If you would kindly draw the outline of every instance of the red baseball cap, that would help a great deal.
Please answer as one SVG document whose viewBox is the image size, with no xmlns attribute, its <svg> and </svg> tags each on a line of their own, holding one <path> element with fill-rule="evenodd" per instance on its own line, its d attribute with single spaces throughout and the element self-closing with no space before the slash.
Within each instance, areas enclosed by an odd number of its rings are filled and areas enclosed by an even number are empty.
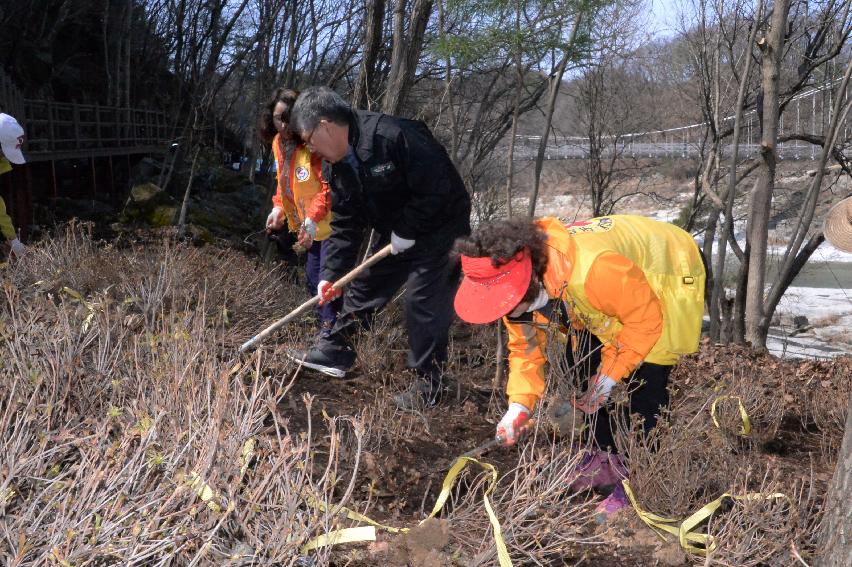
<svg viewBox="0 0 852 567">
<path fill-rule="evenodd" d="M 530 283 L 532 272 L 532 264 L 529 250 L 525 247 L 512 258 L 495 267 L 490 257 L 477 257 L 461 256 L 461 265 L 464 277 L 455 297 L 454 305 L 456 312 L 462 320 L 476 324 L 490 323 L 508 314 L 515 309 L 525 295 Z"/>
</svg>

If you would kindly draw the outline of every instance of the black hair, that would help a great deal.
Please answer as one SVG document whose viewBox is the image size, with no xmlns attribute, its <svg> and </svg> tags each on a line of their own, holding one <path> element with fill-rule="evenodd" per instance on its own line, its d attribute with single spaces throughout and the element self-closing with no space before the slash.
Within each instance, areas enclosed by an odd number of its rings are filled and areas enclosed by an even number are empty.
<svg viewBox="0 0 852 567">
<path fill-rule="evenodd" d="M 538 280 L 542 280 L 547 265 L 546 234 L 530 217 L 525 217 L 493 222 L 479 227 L 470 235 L 457 239 L 454 248 L 455 253 L 471 257 L 491 257 L 493 266 L 497 267 L 510 261 L 517 253 L 526 248 L 530 251 L 533 271 Z M 530 285 L 522 301 L 532 301 L 539 293 L 538 287 Z M 536 278 L 530 278 L 532 283 Z"/>
<path fill-rule="evenodd" d="M 258 121 L 258 132 L 260 136 L 265 142 L 270 143 L 278 132 L 273 121 L 273 116 L 274 110 L 279 102 L 284 103 L 285 109 L 281 117 L 283 122 L 288 126 L 293 140 L 297 143 L 301 143 L 301 140 L 296 130 L 292 128 L 291 117 L 293 107 L 300 95 L 299 91 L 283 87 L 279 87 L 274 92 L 261 111 Z"/>
</svg>

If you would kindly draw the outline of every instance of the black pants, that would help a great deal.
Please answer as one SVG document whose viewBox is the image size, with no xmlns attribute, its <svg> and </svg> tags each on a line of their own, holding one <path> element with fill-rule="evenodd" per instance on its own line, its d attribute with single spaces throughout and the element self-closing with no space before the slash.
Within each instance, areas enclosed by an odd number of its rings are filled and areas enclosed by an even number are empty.
<svg viewBox="0 0 852 567">
<path fill-rule="evenodd" d="M 627 386 L 629 394 L 629 407 L 621 408 L 623 420 L 633 414 L 639 414 L 643 419 L 643 428 L 646 433 L 655 427 L 660 410 L 669 405 L 668 378 L 672 370 L 672 366 L 643 362 L 627 379 Z M 601 360 L 601 342 L 593 335 L 584 331 L 576 334 L 576 350 L 572 349 L 570 340 L 566 355 L 569 363 L 573 365 L 573 361 L 581 361 L 578 366 L 581 372 L 584 391 L 588 386 L 588 380 L 596 372 Z M 607 407 L 603 406 L 596 413 L 588 418 L 594 425 L 594 440 L 599 449 L 617 452 L 613 431 L 616 420 Z"/>
<path fill-rule="evenodd" d="M 318 341 L 315 347 L 344 367 L 354 364 L 356 355 L 351 345 L 352 336 L 359 326 L 369 327 L 376 312 L 390 301 L 402 285 L 406 284 L 405 301 L 405 313 L 409 347 L 406 365 L 419 375 L 431 380 L 435 386 L 440 380 L 443 366 L 447 358 L 448 332 L 453 316 L 453 300 L 460 281 L 460 265 L 457 259 L 451 259 L 446 249 L 439 253 L 415 247 L 405 252 L 385 258 L 370 268 L 349 285 L 345 293 L 342 309 L 330 334 Z M 388 239 L 382 239 L 374 245 L 372 253 L 386 245 Z"/>
</svg>

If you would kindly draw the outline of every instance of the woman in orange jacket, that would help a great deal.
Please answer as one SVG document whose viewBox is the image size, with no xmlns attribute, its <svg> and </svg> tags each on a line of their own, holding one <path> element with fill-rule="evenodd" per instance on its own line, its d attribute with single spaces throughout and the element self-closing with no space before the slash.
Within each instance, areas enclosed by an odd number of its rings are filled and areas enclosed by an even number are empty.
<svg viewBox="0 0 852 567">
<path fill-rule="evenodd" d="M 544 392 L 545 347 L 548 327 L 564 316 L 563 327 L 581 331 L 576 338 L 582 352 L 567 354 L 593 361 L 584 393 L 575 404 L 594 425 L 595 448 L 583 461 L 572 489 L 615 488 L 597 509 L 602 519 L 628 505 L 620 480 L 627 474 L 621 458 L 608 453 L 615 450 L 611 418 L 606 406 L 611 390 L 619 381 L 629 382 L 629 412 L 641 415 L 646 432 L 655 426 L 660 410 L 668 405 L 667 378 L 680 355 L 697 351 L 704 305 L 705 270 L 699 249 L 689 234 L 673 225 L 638 216 L 614 215 L 566 225 L 554 218 L 505 221 L 480 227 L 474 234 L 457 242 L 464 278 L 455 299 L 456 312 L 465 321 L 482 324 L 502 318 L 508 331 L 509 367 L 507 390 L 509 409 L 497 427 L 497 435 L 512 445 Z"/>
<path fill-rule="evenodd" d="M 296 90 L 277 88 L 261 115 L 259 127 L 261 137 L 271 142 L 276 165 L 277 189 L 272 199 L 273 208 L 266 221 L 267 234 L 281 230 L 286 222 L 289 231 L 297 234 L 298 243 L 307 251 L 305 268 L 308 292 L 312 295 L 316 294 L 320 281 L 320 275 L 326 259 L 327 239 L 331 232 L 331 201 L 329 187 L 322 175 L 322 159 L 309 151 L 301 139 L 289 128 L 291 110 L 299 94 Z M 322 333 L 328 332 L 333 326 L 341 306 L 342 299 L 316 306 Z"/>
</svg>

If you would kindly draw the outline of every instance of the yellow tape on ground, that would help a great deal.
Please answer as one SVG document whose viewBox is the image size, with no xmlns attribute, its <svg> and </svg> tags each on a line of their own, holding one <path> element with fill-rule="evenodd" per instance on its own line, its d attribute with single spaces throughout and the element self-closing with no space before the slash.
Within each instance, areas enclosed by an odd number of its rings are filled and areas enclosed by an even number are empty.
<svg viewBox="0 0 852 567">
<path fill-rule="evenodd" d="M 759 493 L 751 493 L 741 496 L 725 493 L 715 500 L 702 507 L 682 521 L 657 515 L 643 510 L 639 505 L 626 479 L 622 483 L 628 498 L 642 521 L 654 530 L 661 538 L 665 539 L 663 532 L 676 536 L 682 548 L 691 553 L 704 556 L 708 551 L 712 552 L 717 546 L 715 537 L 709 534 L 695 532 L 696 527 L 713 514 L 727 497 L 737 500 L 763 500 L 782 498 L 789 499 L 784 493 L 763 494 Z"/>
<path fill-rule="evenodd" d="M 321 535 L 311 540 L 301 548 L 301 552 L 304 553 L 325 546 L 367 541 L 375 541 L 376 537 L 375 527 L 371 526 L 348 528 L 332 531 Z"/>
<path fill-rule="evenodd" d="M 432 510 L 427 519 L 433 518 L 440 512 L 449 496 L 459 474 L 470 464 L 478 465 L 489 474 L 490 479 L 483 493 L 483 503 L 494 533 L 494 538 L 500 567 L 513 567 L 503 537 L 500 524 L 491 504 L 489 497 L 496 485 L 497 479 L 497 472 L 494 466 L 471 457 L 459 457 L 453 464 L 444 479 L 441 491 Z M 363 539 L 357 539 L 358 532 L 349 533 L 346 529 L 327 533 L 314 538 L 302 547 L 302 553 L 327 545 L 332 545 L 362 541 L 375 541 L 375 527 L 394 533 L 407 533 L 409 528 L 397 528 L 381 524 L 359 513 L 345 507 L 340 510 L 346 513 L 347 518 L 371 524 L 369 528 L 348 528 L 355 531 L 359 529 L 372 530 L 363 532 Z M 306 503 L 327 513 L 328 506 L 312 497 L 305 496 Z M 339 539 L 336 535 L 340 532 L 346 532 L 346 539 Z"/>
<path fill-rule="evenodd" d="M 711 405 L 710 411 L 713 422 L 717 428 L 721 428 L 716 416 L 716 408 L 717 402 L 727 399 L 736 399 L 738 403 L 738 406 L 742 421 L 742 423 L 739 435 L 744 436 L 750 435 L 752 428 L 749 416 L 743 404 L 742 399 L 738 396 L 723 395 L 716 398 Z"/>
<path fill-rule="evenodd" d="M 346 507 L 341 507 L 340 512 L 345 513 L 346 517 L 351 520 L 363 522 L 391 533 L 405 533 L 410 530 L 407 528 L 397 528 L 376 522 L 368 517 Z M 324 512 L 329 512 L 328 506 L 324 503 L 307 494 L 302 494 L 307 504 Z"/>
<path fill-rule="evenodd" d="M 511 567 L 512 563 L 505 545 L 499 521 L 494 512 L 488 496 L 493 492 L 497 481 L 497 472 L 494 466 L 471 457 L 459 457 L 452 465 L 443 482 L 441 491 L 429 517 L 434 517 L 443 507 L 459 474 L 470 464 L 476 464 L 491 475 L 491 479 L 483 493 L 483 503 L 492 526 L 499 563 L 501 567 Z"/>
</svg>

